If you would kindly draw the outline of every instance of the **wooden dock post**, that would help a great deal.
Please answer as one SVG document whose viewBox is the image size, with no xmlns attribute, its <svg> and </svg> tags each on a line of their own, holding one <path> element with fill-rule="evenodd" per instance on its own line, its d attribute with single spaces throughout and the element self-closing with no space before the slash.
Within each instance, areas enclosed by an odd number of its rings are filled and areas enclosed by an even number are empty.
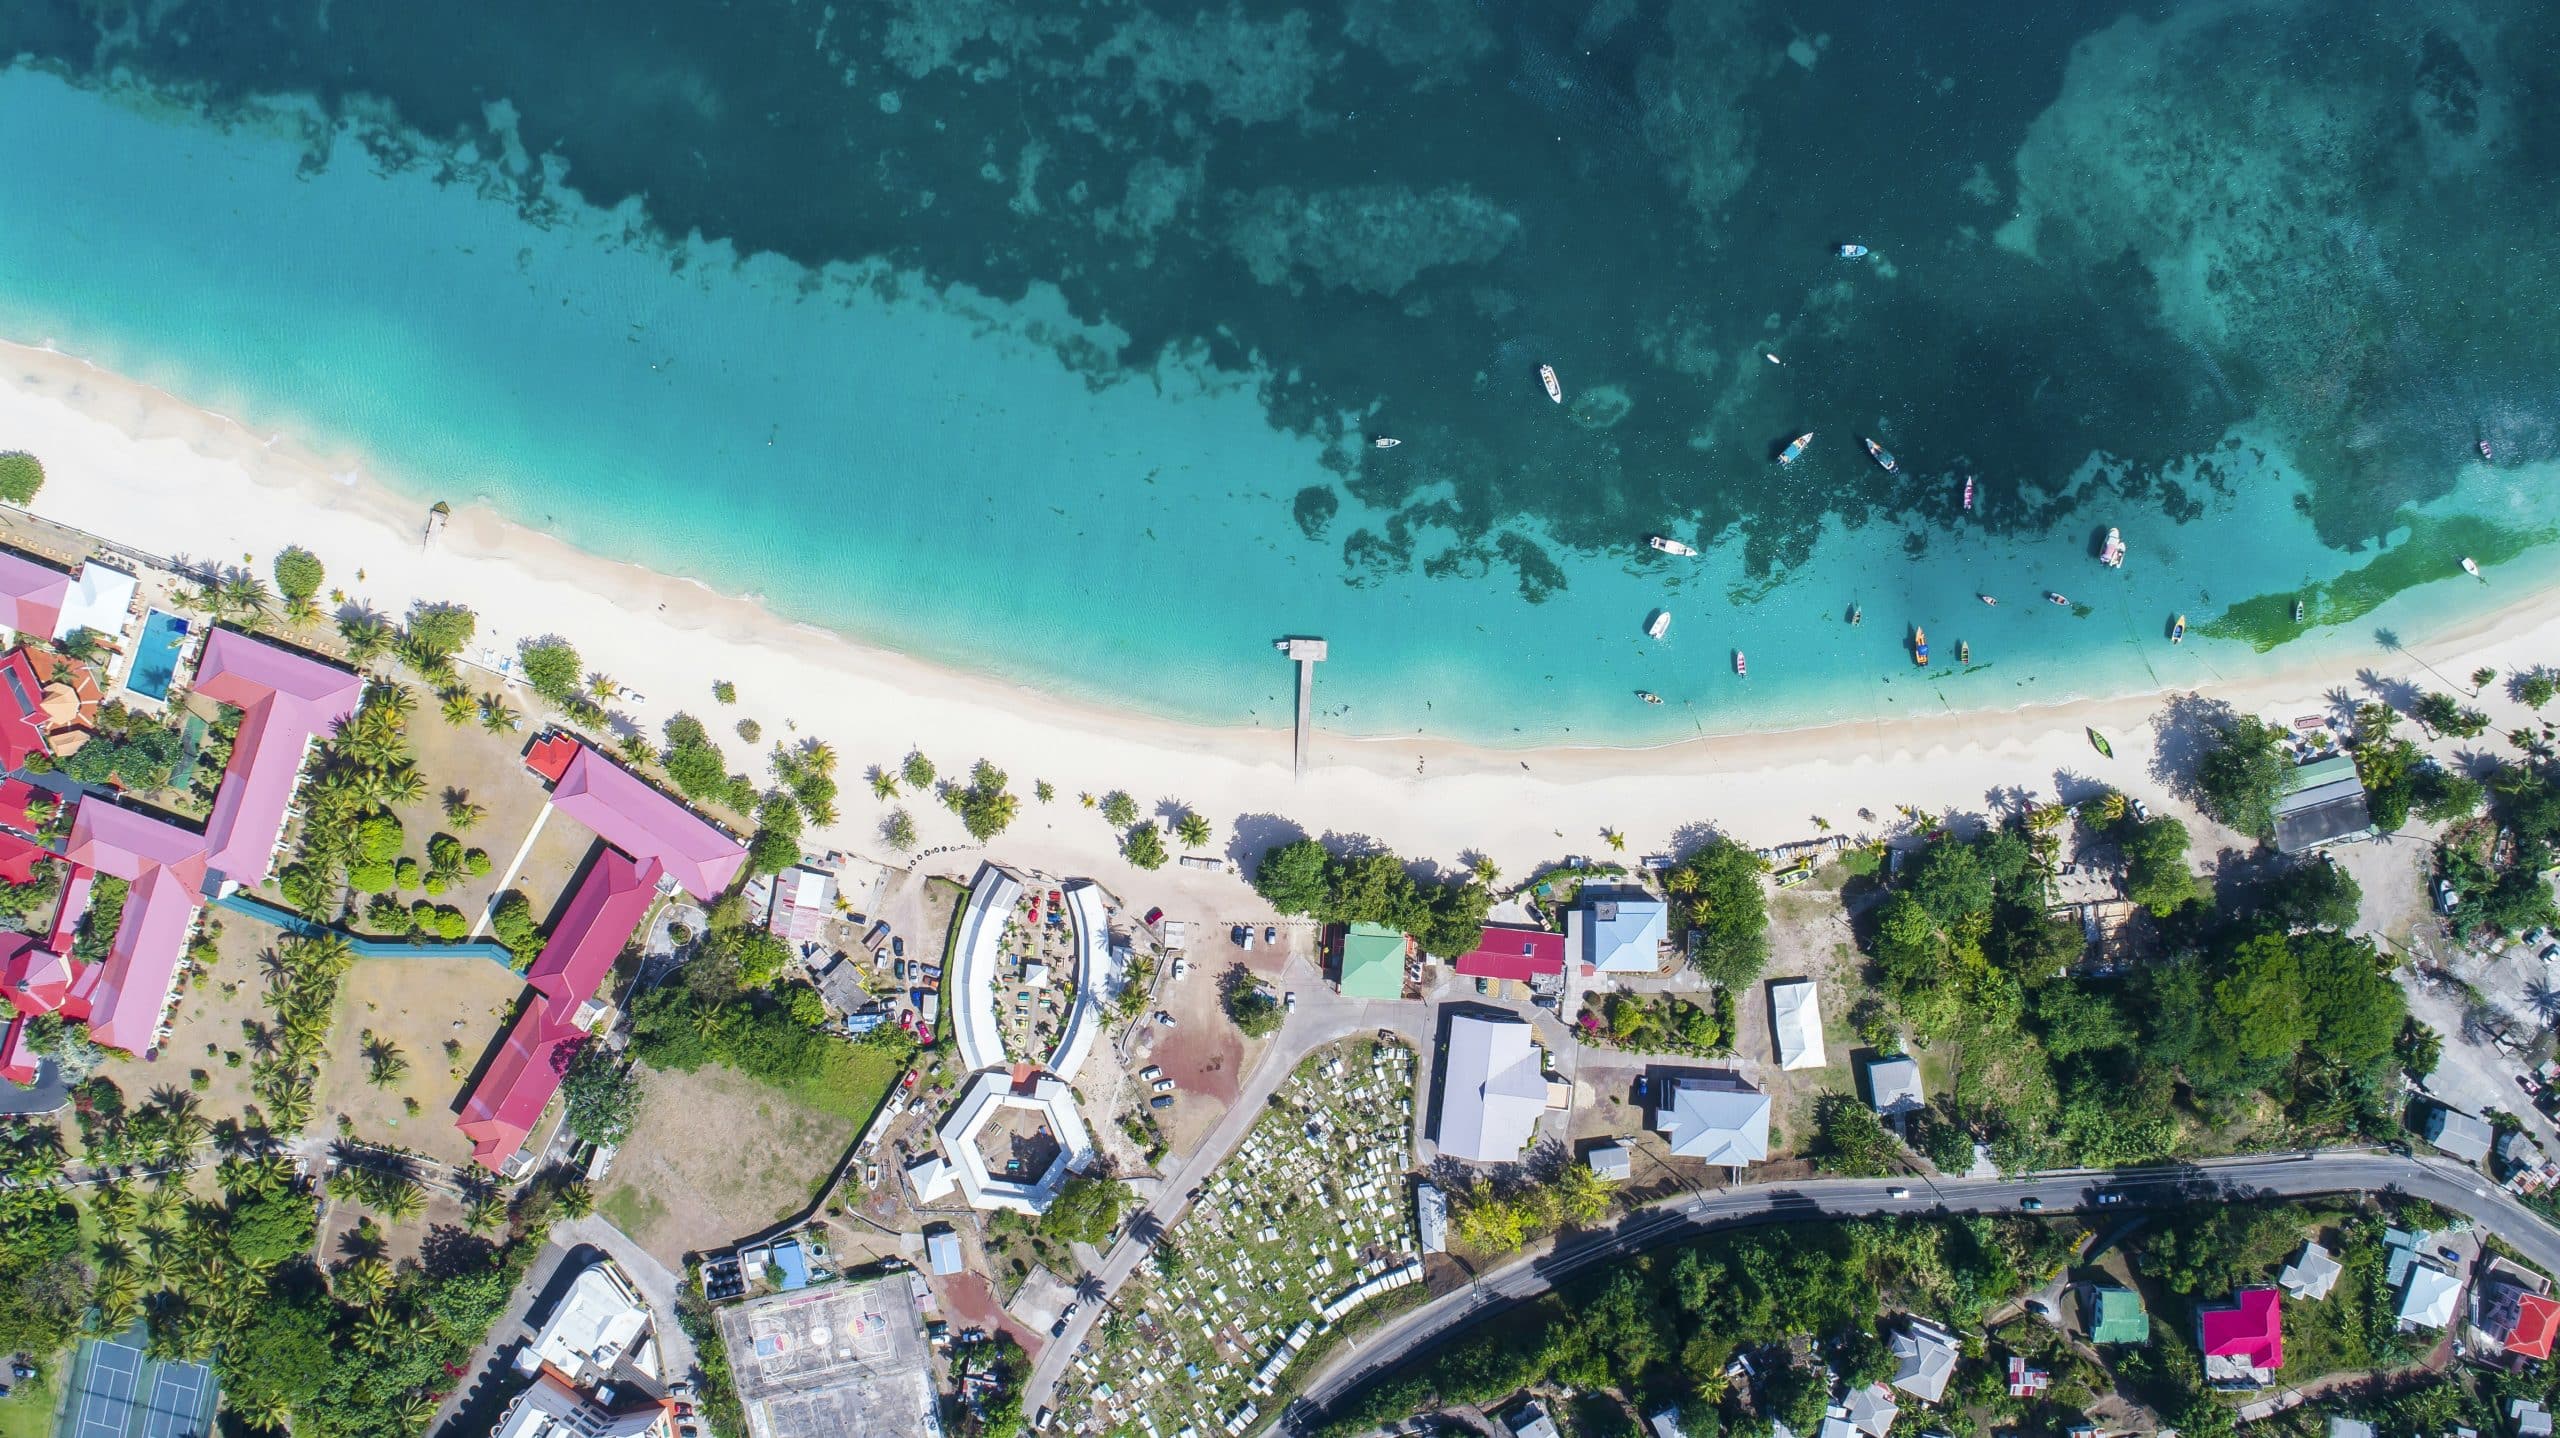
<svg viewBox="0 0 2560 1438">
<path fill-rule="evenodd" d="M 1312 695 L 1314 680 L 1314 666 L 1328 657 L 1327 640 L 1311 637 L 1287 637 L 1275 641 L 1275 647 L 1284 653 L 1296 666 L 1296 706 L 1293 772 L 1302 774 L 1306 766 L 1312 716 Z"/>
</svg>

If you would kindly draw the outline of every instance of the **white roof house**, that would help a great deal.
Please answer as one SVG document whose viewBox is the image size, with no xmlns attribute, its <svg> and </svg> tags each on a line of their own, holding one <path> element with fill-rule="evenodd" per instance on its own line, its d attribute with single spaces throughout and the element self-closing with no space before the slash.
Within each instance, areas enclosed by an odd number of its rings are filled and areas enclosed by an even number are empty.
<svg viewBox="0 0 2560 1438">
<path fill-rule="evenodd" d="M 2517 1438 L 2551 1438 L 2553 1431 L 2552 1416 L 2540 1402 L 2521 1398 L 2513 1398 L 2508 1403 L 2508 1415 L 2515 1425 Z"/>
<path fill-rule="evenodd" d="M 1547 1107 L 1547 1087 L 1529 1023 L 1459 1014 L 1451 1020 L 1437 1140 L 1442 1154 L 1473 1162 L 1511 1162 L 1520 1159 Z"/>
<path fill-rule="evenodd" d="M 946 986 L 957 998 L 953 1011 L 955 1040 L 963 1069 L 975 1071 L 1002 1066 L 1012 1061 L 1005 1051 L 996 1013 L 994 981 L 1005 928 L 1022 891 L 1018 879 L 991 864 L 982 864 L 973 880 L 954 951 L 953 972 L 946 976 Z"/>
<path fill-rule="evenodd" d="M 1772 981 L 1768 986 L 1775 1051 L 1783 1071 L 1822 1067 L 1827 1062 L 1817 988 L 1812 978 Z"/>
<path fill-rule="evenodd" d="M 650 1336 L 652 1313 L 638 1291 L 610 1260 L 597 1262 L 579 1273 L 552 1311 L 536 1338 L 517 1352 L 517 1367 L 530 1374 L 546 1362 L 578 1383 L 592 1384 L 611 1372 L 625 1356 L 633 1354 Z M 654 1367 L 654 1360 L 638 1366 Z"/>
<path fill-rule="evenodd" d="M 2296 1299 L 2316 1301 L 2325 1299 L 2336 1285 L 2342 1270 L 2340 1266 L 2322 1245 L 2315 1241 L 2306 1241 L 2302 1252 L 2284 1267 L 2278 1275 L 2278 1285 Z"/>
<path fill-rule="evenodd" d="M 1445 1195 L 1436 1185 L 1423 1180 L 1415 1185 L 1416 1215 L 1416 1234 L 1421 1252 L 1425 1254 L 1445 1253 L 1446 1249 L 1447 1225 L 1447 1207 Z"/>
<path fill-rule="evenodd" d="M 2458 1277 L 2427 1264 L 2413 1264 L 2409 1270 L 2397 1316 L 2401 1326 L 2409 1328 L 2442 1329 L 2449 1324 L 2455 1313 L 2463 1283 Z"/>
<path fill-rule="evenodd" d="M 1848 1393 L 1843 1400 L 1842 1411 L 1850 1424 L 1869 1438 L 1886 1438 L 1899 1411 L 1891 1396 L 1891 1390 L 1881 1383 L 1875 1383 Z"/>
<path fill-rule="evenodd" d="M 2327 1422 L 2327 1438 L 2376 1438 L 2375 1429 L 2370 1423 L 2338 1415 L 2332 1415 Z"/>
<path fill-rule="evenodd" d="M 1624 1144 L 1616 1141 L 1609 1141 L 1594 1145 L 1586 1154 L 1586 1163 L 1593 1173 L 1604 1180 L 1624 1182 L 1631 1177 L 1632 1169 L 1629 1152 Z"/>
<path fill-rule="evenodd" d="M 929 1154 L 909 1164 L 905 1171 L 919 1203 L 929 1204 L 949 1195 L 957 1188 L 957 1178 L 950 1165 L 937 1155 Z"/>
<path fill-rule="evenodd" d="M 1959 1345 L 1951 1333 L 1926 1320 L 1911 1318 L 1890 1337 L 1890 1348 L 1898 1366 L 1891 1385 L 1933 1404 L 1941 1399 L 1960 1355 Z"/>
<path fill-rule="evenodd" d="M 1906 1055 L 1874 1060 L 1867 1067 L 1868 1082 L 1872 1106 L 1877 1113 L 1890 1116 L 1919 1111 L 1927 1107 L 1917 1063 Z"/>
<path fill-rule="evenodd" d="M 962 1271 L 965 1265 L 963 1250 L 956 1231 L 947 1224 L 938 1224 L 926 1230 L 924 1236 L 929 1269 L 936 1275 L 950 1275 Z"/>
<path fill-rule="evenodd" d="M 1663 1083 L 1654 1125 L 1666 1138 L 1674 1155 L 1737 1168 L 1768 1157 L 1771 1099 L 1732 1074 L 1702 1073 L 1677 1076 Z"/>
<path fill-rule="evenodd" d="M 1071 1175 L 1089 1167 L 1095 1153 L 1068 1084 L 1050 1074 L 1038 1074 L 1026 1088 L 1017 1088 L 1009 1070 L 993 1069 L 975 1074 L 963 1091 L 960 1102 L 936 1134 L 963 1197 L 972 1206 L 983 1210 L 1002 1209 L 1031 1214 L 1045 1213 Z M 1035 1112 L 1059 1149 L 1040 1174 L 1017 1177 L 999 1176 L 990 1171 L 977 1137 L 992 1119 L 1007 1109 Z"/>
<path fill-rule="evenodd" d="M 129 620 L 139 584 L 133 575 L 91 559 L 83 562 L 66 591 L 53 637 L 59 639 L 85 628 L 111 640 L 121 635 Z"/>
<path fill-rule="evenodd" d="M 1638 888 L 1583 888 L 1579 904 L 1567 914 L 1567 954 L 1603 973 L 1652 973 L 1662 968 L 1661 948 L 1667 938 L 1668 913 L 1666 903 Z"/>
</svg>

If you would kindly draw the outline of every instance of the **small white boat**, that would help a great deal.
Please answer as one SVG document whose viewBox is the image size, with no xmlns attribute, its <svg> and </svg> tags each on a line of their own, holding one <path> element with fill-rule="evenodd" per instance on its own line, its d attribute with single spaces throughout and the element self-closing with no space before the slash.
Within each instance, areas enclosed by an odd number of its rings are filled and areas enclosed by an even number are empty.
<svg viewBox="0 0 2560 1438">
<path fill-rule="evenodd" d="M 1870 252 L 1865 245 L 1853 243 L 1844 243 L 1836 246 L 1836 254 L 1842 259 L 1857 259 L 1866 257 Z"/>
<path fill-rule="evenodd" d="M 2485 579 L 2479 567 L 2471 557 L 2465 556 L 2460 561 L 2461 568 L 2468 574 L 2475 578 Z"/>
<path fill-rule="evenodd" d="M 1863 444 L 1873 459 L 1888 473 L 1895 472 L 1898 466 L 1894 456 L 1872 439 L 1862 439 Z"/>
<path fill-rule="evenodd" d="M 1770 364 L 1783 366 L 1784 362 L 1780 357 L 1771 352 L 1764 352 L 1764 357 Z"/>
<path fill-rule="evenodd" d="M 2490 441 L 2483 439 L 2477 442 L 2477 448 L 2483 460 L 2493 462 L 2494 458 L 2493 451 Z"/>
<path fill-rule="evenodd" d="M 1814 437 L 1813 432 L 1807 432 L 1798 436 L 1784 448 L 1777 460 L 1783 465 L 1791 464 L 1800 457 Z"/>
<path fill-rule="evenodd" d="M 2066 596 L 2056 592 L 2047 591 L 2045 597 L 2049 602 L 2058 606 L 2068 607 L 2070 603 Z"/>
<path fill-rule="evenodd" d="M 1655 535 L 1648 537 L 1647 543 L 1652 549 L 1676 556 L 1692 557 L 1699 552 L 1692 546 L 1664 536 Z"/>
<path fill-rule="evenodd" d="M 2182 644 L 2187 628 L 2186 617 L 2182 612 L 2175 616 L 2170 634 L 2170 643 L 2175 644 Z"/>
<path fill-rule="evenodd" d="M 1736 649 L 1734 653 L 1734 670 L 1737 676 L 1747 676 L 1747 665 L 1745 656 L 1743 651 Z"/>
<path fill-rule="evenodd" d="M 1975 481 L 1973 476 L 1967 476 L 1963 490 L 1962 503 L 1963 512 L 1970 513 L 1973 507 L 1975 492 Z"/>
<path fill-rule="evenodd" d="M 1402 440 L 1391 437 L 1377 437 L 1373 442 L 1375 449 L 1386 450 L 1401 446 Z"/>
<path fill-rule="evenodd" d="M 1559 378 L 1553 366 L 1548 364 L 1541 364 L 1538 368 L 1538 373 L 1546 393 L 1552 402 L 1561 404 L 1564 397 Z"/>
<path fill-rule="evenodd" d="M 2101 563 L 2112 568 L 2122 568 L 2126 554 L 2126 547 L 2117 528 L 2109 527 L 2100 555 Z"/>
<path fill-rule="evenodd" d="M 1638 690 L 1635 695 L 1649 705 L 1660 705 L 1664 702 L 1659 695 L 1651 691 Z"/>
<path fill-rule="evenodd" d="M 1650 638 L 1658 640 L 1664 637 L 1670 625 L 1671 617 L 1667 609 L 1656 609 L 1649 617 L 1645 626 L 1645 633 Z"/>
<path fill-rule="evenodd" d="M 1980 602 L 1987 606 L 1996 607 L 1998 603 L 1997 598 L 1988 594 L 1978 593 L 1977 597 Z"/>
</svg>

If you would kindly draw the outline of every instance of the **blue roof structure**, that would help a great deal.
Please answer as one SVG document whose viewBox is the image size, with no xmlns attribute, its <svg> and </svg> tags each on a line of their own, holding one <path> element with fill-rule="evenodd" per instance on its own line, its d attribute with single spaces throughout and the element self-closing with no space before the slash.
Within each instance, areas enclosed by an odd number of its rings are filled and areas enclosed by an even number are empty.
<svg viewBox="0 0 2560 1438">
<path fill-rule="evenodd" d="M 787 1240 L 773 1245 L 772 1260 L 781 1273 L 779 1289 L 785 1292 L 795 1291 L 807 1287 L 809 1280 L 808 1266 L 802 1245 L 797 1240 Z"/>
<path fill-rule="evenodd" d="M 1661 967 L 1660 947 L 1667 937 L 1667 907 L 1663 901 L 1637 888 L 1584 888 L 1581 892 L 1582 903 L 1576 911 L 1584 938 L 1580 959 L 1602 972 L 1653 972 Z"/>
</svg>

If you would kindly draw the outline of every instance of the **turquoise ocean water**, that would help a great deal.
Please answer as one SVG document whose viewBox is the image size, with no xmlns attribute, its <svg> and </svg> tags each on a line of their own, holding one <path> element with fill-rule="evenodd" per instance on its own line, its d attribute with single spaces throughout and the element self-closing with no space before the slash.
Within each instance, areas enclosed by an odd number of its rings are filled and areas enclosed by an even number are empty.
<svg viewBox="0 0 2560 1438">
<path fill-rule="evenodd" d="M 1941 32 L 1852 33 L 1853 15 L 1603 4 L 1575 10 L 1356 0 L 1330 11 L 742 6 L 713 34 L 678 9 L 589 45 L 574 11 L 524 6 L 507 34 L 445 44 L 395 18 L 185 7 L 103 39 L 75 6 L 0 19 L 20 63 L 0 73 L 0 337 L 54 343 L 253 425 L 347 452 L 419 500 L 478 498 L 586 549 L 690 576 L 868 641 L 1102 701 L 1211 722 L 1286 723 L 1281 633 L 1327 635 L 1327 723 L 1351 733 L 1613 743 L 2204 682 L 2322 648 L 2350 661 L 2515 593 L 2556 521 L 2546 465 L 2560 446 L 2535 397 L 2554 344 L 2510 306 L 2554 277 L 2529 215 L 2448 237 L 2444 207 L 2533 190 L 2560 162 L 2531 127 L 2542 73 L 2499 69 L 2491 32 L 2553 24 L 2532 12 L 2342 35 L 2280 5 L 1954 17 Z M 2301 70 L 2300 112 L 2269 120 L 2212 52 Z M 2445 578 L 2465 552 L 2502 566 L 2491 589 Z M 2090 558 L 2108 524 L 2134 547 L 2121 573 Z M 1642 548 L 1657 531 L 1708 551 L 1679 561 Z M 1791 470 L 1769 457 L 1804 428 L 1816 447 Z M 1860 434 L 1902 455 L 1891 476 L 1864 459 Z M 1925 624 L 1936 663 L 1916 672 L 1904 645 Z M 1539 392 L 1538 362 L 1559 367 L 1570 404 Z M 2274 621 L 2300 593 L 2321 623 Z"/>
</svg>

